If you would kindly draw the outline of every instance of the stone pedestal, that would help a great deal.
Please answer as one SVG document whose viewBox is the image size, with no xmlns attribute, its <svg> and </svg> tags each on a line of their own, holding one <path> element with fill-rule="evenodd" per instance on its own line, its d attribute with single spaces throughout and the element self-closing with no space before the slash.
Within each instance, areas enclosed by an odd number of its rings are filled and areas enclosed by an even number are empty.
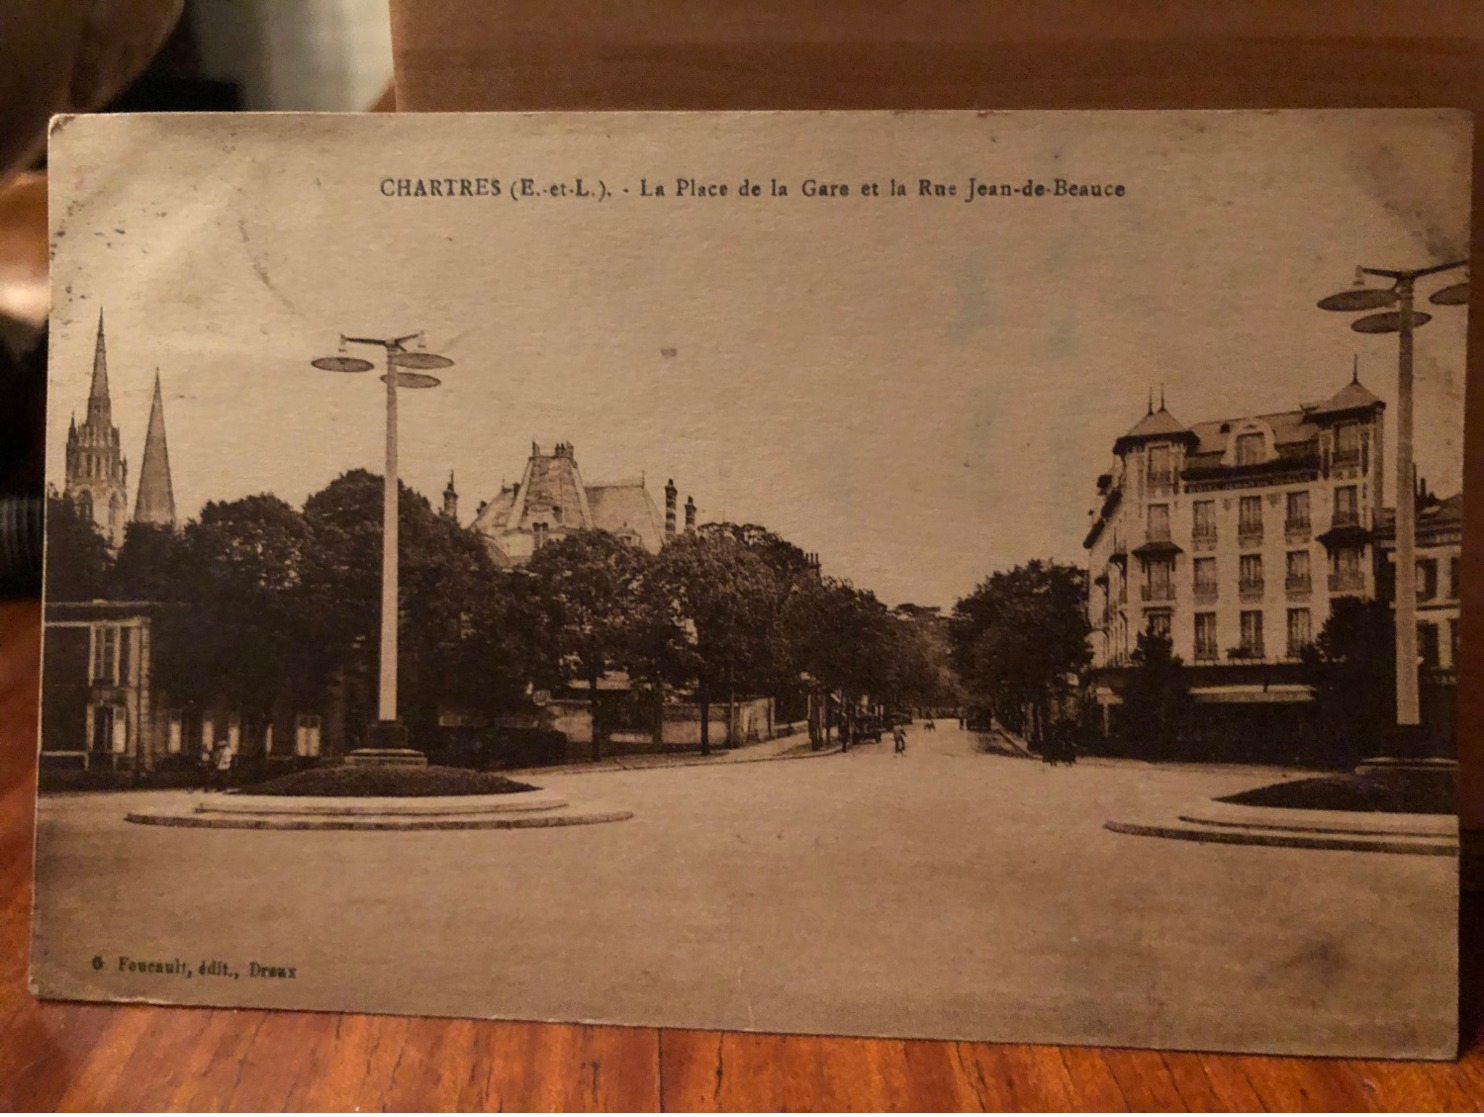
<svg viewBox="0 0 1484 1117">
<path fill-rule="evenodd" d="M 399 722 L 378 722 L 368 726 L 366 736 L 367 747 L 351 751 L 346 758 L 346 763 L 355 766 L 428 766 L 427 756 L 419 751 L 408 747 L 408 735 L 406 726 Z"/>
</svg>

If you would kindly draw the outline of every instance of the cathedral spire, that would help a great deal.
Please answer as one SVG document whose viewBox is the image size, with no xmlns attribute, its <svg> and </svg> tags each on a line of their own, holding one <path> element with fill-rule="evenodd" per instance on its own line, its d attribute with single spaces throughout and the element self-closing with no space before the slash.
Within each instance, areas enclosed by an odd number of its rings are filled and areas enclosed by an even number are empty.
<svg viewBox="0 0 1484 1117">
<path fill-rule="evenodd" d="M 174 528 L 176 520 L 165 427 L 160 377 L 157 370 L 135 505 L 133 521 Z"/>
<path fill-rule="evenodd" d="M 103 313 L 100 308 L 88 409 L 89 420 L 95 420 L 102 423 L 111 423 L 111 408 L 108 379 L 105 335 Z"/>
</svg>

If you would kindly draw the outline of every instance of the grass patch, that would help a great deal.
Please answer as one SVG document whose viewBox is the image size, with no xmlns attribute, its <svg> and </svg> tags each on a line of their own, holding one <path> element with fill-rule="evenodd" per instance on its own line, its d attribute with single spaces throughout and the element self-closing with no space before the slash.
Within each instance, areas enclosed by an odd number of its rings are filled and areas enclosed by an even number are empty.
<svg viewBox="0 0 1484 1117">
<path fill-rule="evenodd" d="M 1335 775 L 1310 778 L 1270 785 L 1218 798 L 1218 802 L 1242 805 L 1310 810 L 1431 814 L 1453 814 L 1456 809 L 1451 779 L 1437 778 L 1380 781 L 1357 775 Z"/>
<path fill-rule="evenodd" d="M 283 776 L 241 789 L 242 794 L 309 797 L 422 797 L 502 794 L 538 790 L 534 786 L 494 773 L 431 765 L 426 767 L 396 766 L 347 766 L 319 767 Z"/>
</svg>

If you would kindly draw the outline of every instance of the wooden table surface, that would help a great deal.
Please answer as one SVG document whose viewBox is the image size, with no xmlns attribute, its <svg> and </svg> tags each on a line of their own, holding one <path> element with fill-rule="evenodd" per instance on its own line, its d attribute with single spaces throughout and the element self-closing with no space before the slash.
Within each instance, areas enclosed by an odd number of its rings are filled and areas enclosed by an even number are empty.
<svg viewBox="0 0 1484 1117">
<path fill-rule="evenodd" d="M 1484 1105 L 1484 1052 L 1478 1043 L 1476 974 L 1465 973 L 1466 1055 L 1458 1064 L 1240 1057 L 1086 1048 L 777 1036 L 669 1030 L 254 1011 L 40 1003 L 26 989 L 40 609 L 34 601 L 0 601 L 0 1109 L 363 1109 L 728 1109 L 984 1109 L 1211 1110 L 1308 1109 L 1475 1110 Z M 1465 906 L 1464 957 L 1471 962 L 1484 944 L 1478 903 Z"/>
</svg>

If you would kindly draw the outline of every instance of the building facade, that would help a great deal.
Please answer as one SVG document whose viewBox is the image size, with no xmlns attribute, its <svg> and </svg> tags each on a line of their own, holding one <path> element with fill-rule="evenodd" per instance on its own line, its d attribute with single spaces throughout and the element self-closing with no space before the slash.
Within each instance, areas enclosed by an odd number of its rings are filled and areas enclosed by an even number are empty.
<svg viewBox="0 0 1484 1117">
<path fill-rule="evenodd" d="M 1336 598 L 1377 596 L 1376 530 L 1383 520 L 1384 404 L 1355 378 L 1326 401 L 1283 412 L 1183 424 L 1162 403 L 1114 443 L 1112 468 L 1098 479 L 1098 503 L 1084 544 L 1089 560 L 1089 618 L 1093 633 L 1092 692 L 1106 715 L 1142 632 L 1170 638 L 1174 653 L 1194 669 L 1192 695 L 1196 702 L 1220 704 L 1290 704 L 1310 701 L 1310 690 L 1299 677 L 1301 649 L 1316 637 Z"/>
<path fill-rule="evenodd" d="M 1462 493 L 1441 500 L 1424 490 L 1418 493 L 1415 550 L 1419 665 L 1425 673 L 1455 672 L 1459 661 L 1459 622 L 1462 587 Z M 1379 519 L 1375 540 L 1380 553 L 1381 596 L 1389 598 L 1393 592 L 1395 556 L 1395 518 L 1393 509 L 1384 509 Z"/>
<path fill-rule="evenodd" d="M 560 442 L 547 454 L 534 442 L 520 482 L 502 487 L 494 499 L 481 503 L 471 526 L 480 533 L 496 562 L 507 568 L 524 564 L 540 547 L 580 530 L 604 530 L 635 546 L 657 554 L 667 536 L 675 534 L 677 492 L 672 480 L 665 488 L 666 511 L 663 521 L 643 479 L 591 485 L 582 478 L 571 443 Z M 452 480 L 444 493 L 444 512 L 457 518 L 457 497 Z M 688 499 L 685 511 L 687 530 L 694 530 L 695 504 Z"/>
<path fill-rule="evenodd" d="M 156 665 L 169 640 L 185 638 L 179 625 L 170 626 L 171 606 L 150 602 L 94 600 L 46 602 L 43 627 L 46 684 L 42 696 L 40 763 L 46 788 L 46 773 L 60 771 L 96 771 L 146 774 L 200 768 L 215 744 L 224 743 L 236 766 L 245 761 L 255 762 L 260 773 L 269 761 L 310 761 L 345 751 L 332 727 L 326 734 L 321 712 L 296 710 L 284 700 L 270 717 L 246 716 L 220 700 L 204 706 L 174 701 L 160 683 Z"/>
</svg>

